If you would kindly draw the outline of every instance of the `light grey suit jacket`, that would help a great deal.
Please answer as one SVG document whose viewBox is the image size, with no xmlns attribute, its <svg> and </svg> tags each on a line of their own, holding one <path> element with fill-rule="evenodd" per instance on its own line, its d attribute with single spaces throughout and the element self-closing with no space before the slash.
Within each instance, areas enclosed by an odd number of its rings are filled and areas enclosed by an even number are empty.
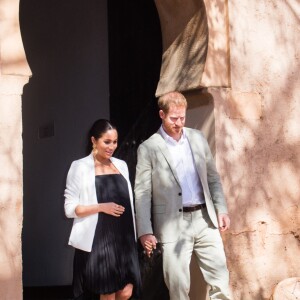
<svg viewBox="0 0 300 300">
<path fill-rule="evenodd" d="M 164 242 L 172 242 L 177 240 L 182 230 L 183 219 L 181 189 L 173 162 L 165 141 L 158 131 L 138 147 L 138 160 L 136 169 L 135 190 L 135 198 L 136 218 L 137 232 L 139 237 L 146 234 L 154 234 L 159 241 Z M 199 130 L 188 128 L 184 128 L 185 132 L 190 144 L 198 174 L 202 184 L 206 203 L 209 216 L 214 226 L 218 227 L 217 214 L 223 213 L 227 213 L 227 207 L 219 175 L 216 169 L 215 162 L 206 139 Z"/>
</svg>

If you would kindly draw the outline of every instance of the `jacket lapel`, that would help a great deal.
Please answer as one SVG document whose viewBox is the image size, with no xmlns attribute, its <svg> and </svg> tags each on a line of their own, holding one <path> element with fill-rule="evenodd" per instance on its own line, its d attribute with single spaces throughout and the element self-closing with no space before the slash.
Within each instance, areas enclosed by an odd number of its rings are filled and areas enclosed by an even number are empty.
<svg viewBox="0 0 300 300">
<path fill-rule="evenodd" d="M 185 128 L 186 135 L 190 145 L 196 168 L 196 169 L 201 180 L 202 182 L 201 166 L 203 166 L 203 162 L 205 161 L 205 155 L 203 151 L 203 147 L 201 143 L 199 143 L 199 138 L 195 137 L 192 130 L 191 132 L 189 129 L 190 128 Z"/>
<path fill-rule="evenodd" d="M 158 131 L 156 134 L 157 143 L 158 147 L 163 155 L 169 166 L 172 173 L 176 180 L 178 184 L 179 185 L 180 185 L 177 173 L 170 153 L 167 147 L 167 145 L 164 139 Z"/>
<path fill-rule="evenodd" d="M 120 162 L 118 160 L 113 157 L 111 157 L 111 160 L 113 164 L 124 178 L 127 180 L 128 176 L 127 177 L 126 171 L 123 167 L 122 163 L 121 165 Z"/>
</svg>

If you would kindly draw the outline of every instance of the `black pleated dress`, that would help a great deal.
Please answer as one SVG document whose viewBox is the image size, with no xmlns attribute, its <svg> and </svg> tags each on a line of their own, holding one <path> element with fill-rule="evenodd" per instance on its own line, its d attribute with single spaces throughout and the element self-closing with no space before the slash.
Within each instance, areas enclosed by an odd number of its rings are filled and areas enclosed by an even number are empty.
<svg viewBox="0 0 300 300">
<path fill-rule="evenodd" d="M 137 247 L 135 239 L 132 214 L 127 182 L 121 174 L 96 175 L 95 181 L 98 203 L 114 202 L 125 207 L 125 211 L 120 217 L 116 217 L 103 213 L 99 213 L 98 220 L 91 252 L 86 252 L 75 248 L 73 276 L 73 290 L 75 299 L 95 299 L 92 297 L 97 295 L 98 299 L 100 294 L 110 294 L 118 291 L 122 289 L 129 283 L 133 284 L 133 298 L 137 300 L 140 296 L 141 286 L 141 281 L 138 258 Z"/>
</svg>

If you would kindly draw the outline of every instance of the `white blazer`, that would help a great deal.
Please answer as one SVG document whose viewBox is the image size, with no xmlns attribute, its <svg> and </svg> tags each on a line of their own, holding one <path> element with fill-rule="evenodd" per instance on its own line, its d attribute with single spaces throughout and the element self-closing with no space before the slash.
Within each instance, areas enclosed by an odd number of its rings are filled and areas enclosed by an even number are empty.
<svg viewBox="0 0 300 300">
<path fill-rule="evenodd" d="M 81 159 L 72 162 L 71 166 L 68 173 L 66 183 L 66 188 L 64 193 L 65 199 L 64 207 L 65 213 L 68 218 L 74 218 L 74 220 L 69 240 L 69 245 L 87 252 L 91 252 L 96 227 L 98 219 L 98 213 L 83 217 L 78 217 L 75 212 L 76 207 L 79 205 L 90 205 L 98 203 L 97 198 L 95 184 L 95 169 L 93 156 L 91 153 L 90 155 Z M 129 193 L 132 212 L 134 229 L 136 238 L 136 228 L 134 214 L 133 197 L 131 185 L 129 179 L 129 174 L 127 165 L 125 161 L 112 157 L 111 160 L 114 165 L 127 181 Z"/>
</svg>

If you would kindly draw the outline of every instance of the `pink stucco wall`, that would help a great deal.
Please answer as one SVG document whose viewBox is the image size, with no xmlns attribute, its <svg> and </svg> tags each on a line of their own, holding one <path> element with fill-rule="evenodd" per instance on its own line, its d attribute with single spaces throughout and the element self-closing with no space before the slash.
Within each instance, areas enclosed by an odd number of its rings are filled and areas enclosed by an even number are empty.
<svg viewBox="0 0 300 300">
<path fill-rule="evenodd" d="M 232 220 L 232 228 L 224 237 L 233 294 L 235 300 L 256 300 L 269 299 L 276 284 L 285 278 L 299 276 L 300 254 L 300 215 L 299 211 L 300 189 L 300 127 L 299 123 L 300 107 L 299 95 L 300 89 L 299 69 L 300 65 L 299 33 L 300 23 L 300 4 L 295 0 L 225 0 L 207 1 L 209 23 L 221 27 L 213 32 L 215 39 L 210 41 L 210 52 L 221 56 L 214 62 L 212 56 L 208 57 L 209 68 L 204 77 L 207 83 L 211 82 L 209 91 L 213 96 L 214 101 L 216 158 L 218 167 L 221 174 Z M 18 18 L 18 0 L 1 0 L 0 75 L 0 252 L 0 291 L 1 299 L 22 299 L 22 269 L 21 246 L 22 214 L 22 178 L 21 99 L 22 89 L 30 74 L 23 51 L 20 36 Z M 220 26 L 227 19 L 228 29 Z M 225 2 L 227 10 L 222 14 Z M 221 13 L 225 18 L 217 18 Z M 218 34 L 223 31 L 226 37 Z"/>
<path fill-rule="evenodd" d="M 210 37 L 208 57 L 202 82 L 208 87 L 208 93 L 212 95 L 214 110 L 210 113 L 209 104 L 202 100 L 207 96 L 200 92 L 189 98 L 188 125 L 202 130 L 215 147 L 217 166 L 221 174 L 232 222 L 231 230 L 223 235 L 230 273 L 230 283 L 234 300 L 269 300 L 277 284 L 288 278 L 299 277 L 300 253 L 300 119 L 300 81 L 299 77 L 300 63 L 299 31 L 300 25 L 300 3 L 294 0 L 282 1 L 275 0 L 217 1 L 205 1 L 208 15 Z M 294 293 L 300 295 L 300 284 L 293 286 Z M 199 297 L 199 290 L 194 298 Z"/>
<path fill-rule="evenodd" d="M 22 198 L 23 194 L 22 181 L 23 183 L 22 172 L 22 130 L 21 97 L 23 86 L 28 80 L 30 73 L 26 60 L 20 35 L 18 10 L 19 0 L 0 0 L 0 6 L 1 10 L 0 17 L 0 28 L 1 32 L 0 43 L 0 61 L 1 65 L 0 74 L 0 182 L 0 296 L 1 300 L 17 300 L 22 299 L 22 257 L 21 238 L 23 214 Z"/>
<path fill-rule="evenodd" d="M 216 140 L 217 165 L 221 173 L 232 219 L 232 229 L 224 236 L 234 299 L 251 300 L 269 299 L 276 284 L 285 278 L 299 276 L 300 254 L 300 213 L 299 209 L 300 195 L 300 103 L 299 99 L 300 89 L 300 49 L 299 45 L 300 11 L 299 1 L 289 0 L 285 1 L 271 0 L 266 1 L 256 0 L 241 1 L 233 0 L 228 2 L 229 19 L 230 73 L 231 85 L 230 89 L 210 88 L 215 100 Z"/>
</svg>

